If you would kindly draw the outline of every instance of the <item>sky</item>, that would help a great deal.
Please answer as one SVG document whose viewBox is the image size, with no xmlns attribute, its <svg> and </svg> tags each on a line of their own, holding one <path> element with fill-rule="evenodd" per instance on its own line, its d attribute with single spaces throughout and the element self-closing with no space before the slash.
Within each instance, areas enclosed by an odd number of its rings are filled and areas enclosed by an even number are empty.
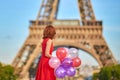
<svg viewBox="0 0 120 80">
<path fill-rule="evenodd" d="M 24 42 L 29 34 L 29 25 L 30 25 L 29 21 L 31 20 L 35 20 L 37 16 L 38 12 L 40 8 L 41 2 L 43 0 L 1 0 L 0 5 L 0 62 L 2 62 L 6 64 L 11 64 L 11 63 L 22 46 Z M 106 41 L 116 60 L 120 60 L 120 21 L 120 4 L 119 6 L 120 0 L 92 0 L 92 4 L 95 15 L 97 20 L 102 20 L 103 22 L 103 35 Z M 80 17 L 78 9 L 77 0 L 60 0 L 60 2 L 58 14 L 57 19 L 79 19 Z M 85 53 L 84 57 L 89 56 L 89 55 Z M 91 59 L 91 55 L 89 58 Z M 86 59 L 85 57 L 84 59 Z"/>
</svg>

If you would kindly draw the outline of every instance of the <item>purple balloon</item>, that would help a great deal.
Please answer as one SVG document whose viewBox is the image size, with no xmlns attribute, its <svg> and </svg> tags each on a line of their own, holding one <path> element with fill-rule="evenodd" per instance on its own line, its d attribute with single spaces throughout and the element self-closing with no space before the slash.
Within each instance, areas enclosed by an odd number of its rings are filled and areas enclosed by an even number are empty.
<svg viewBox="0 0 120 80">
<path fill-rule="evenodd" d="M 66 69 L 66 72 L 67 76 L 71 76 L 70 77 L 74 76 L 76 72 L 74 67 L 70 67 Z"/>
<path fill-rule="evenodd" d="M 69 58 L 65 58 L 62 62 L 63 67 L 67 68 L 65 67 L 71 67 L 73 63 L 72 61 L 73 60 Z"/>
<path fill-rule="evenodd" d="M 64 78 L 66 75 L 66 69 L 65 71 L 64 67 L 61 66 L 63 65 L 59 66 L 57 69 L 56 67 L 55 74 L 57 78 Z"/>
</svg>

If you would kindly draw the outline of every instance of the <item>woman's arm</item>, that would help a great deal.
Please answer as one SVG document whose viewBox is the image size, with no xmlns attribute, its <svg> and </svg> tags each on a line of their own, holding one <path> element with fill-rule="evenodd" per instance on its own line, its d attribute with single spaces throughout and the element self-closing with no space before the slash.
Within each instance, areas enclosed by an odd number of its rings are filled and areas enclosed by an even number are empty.
<svg viewBox="0 0 120 80">
<path fill-rule="evenodd" d="M 46 46 L 45 55 L 46 57 L 50 57 L 51 59 L 52 55 L 50 53 L 51 43 L 52 45 L 52 40 L 50 38 L 47 42 Z"/>
</svg>

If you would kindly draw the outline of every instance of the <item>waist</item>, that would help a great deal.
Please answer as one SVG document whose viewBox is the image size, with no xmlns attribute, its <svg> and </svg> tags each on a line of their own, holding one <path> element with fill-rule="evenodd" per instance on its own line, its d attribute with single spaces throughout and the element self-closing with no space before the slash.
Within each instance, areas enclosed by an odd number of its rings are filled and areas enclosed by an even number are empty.
<svg viewBox="0 0 120 80">
<path fill-rule="evenodd" d="M 50 59 L 50 58 L 45 56 L 41 56 L 41 59 Z"/>
</svg>

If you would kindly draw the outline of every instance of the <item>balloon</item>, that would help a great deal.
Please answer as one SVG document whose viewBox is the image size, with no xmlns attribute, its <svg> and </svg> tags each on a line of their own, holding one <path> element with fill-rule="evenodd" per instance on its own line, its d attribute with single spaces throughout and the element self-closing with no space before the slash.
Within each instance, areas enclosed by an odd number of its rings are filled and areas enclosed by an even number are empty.
<svg viewBox="0 0 120 80">
<path fill-rule="evenodd" d="M 72 59 L 68 58 L 64 58 L 62 62 L 63 67 L 71 67 L 72 65 Z"/>
<path fill-rule="evenodd" d="M 67 52 L 65 48 L 58 48 L 56 52 L 56 56 L 62 61 L 66 56 Z"/>
<path fill-rule="evenodd" d="M 66 69 L 66 75 L 70 76 L 70 77 L 74 76 L 76 72 L 75 69 L 76 68 L 70 67 Z"/>
<path fill-rule="evenodd" d="M 72 59 L 76 57 L 78 57 L 78 50 L 75 48 L 70 48 L 68 51 L 67 57 Z"/>
<path fill-rule="evenodd" d="M 64 67 L 61 66 L 63 65 L 59 66 L 57 69 L 56 67 L 55 74 L 57 78 L 64 78 L 66 75 L 66 69 L 65 71 Z"/>
<path fill-rule="evenodd" d="M 79 57 L 75 57 L 77 58 L 72 59 L 73 64 L 72 65 L 73 67 L 77 67 L 80 66 L 81 62 L 80 58 Z"/>
<path fill-rule="evenodd" d="M 67 47 L 63 47 L 65 48 L 67 53 L 68 53 L 68 49 L 69 50 Z"/>
<path fill-rule="evenodd" d="M 51 59 L 50 57 L 49 63 L 50 67 L 55 68 L 56 68 L 61 64 L 59 59 L 56 57 L 52 57 Z"/>
</svg>

